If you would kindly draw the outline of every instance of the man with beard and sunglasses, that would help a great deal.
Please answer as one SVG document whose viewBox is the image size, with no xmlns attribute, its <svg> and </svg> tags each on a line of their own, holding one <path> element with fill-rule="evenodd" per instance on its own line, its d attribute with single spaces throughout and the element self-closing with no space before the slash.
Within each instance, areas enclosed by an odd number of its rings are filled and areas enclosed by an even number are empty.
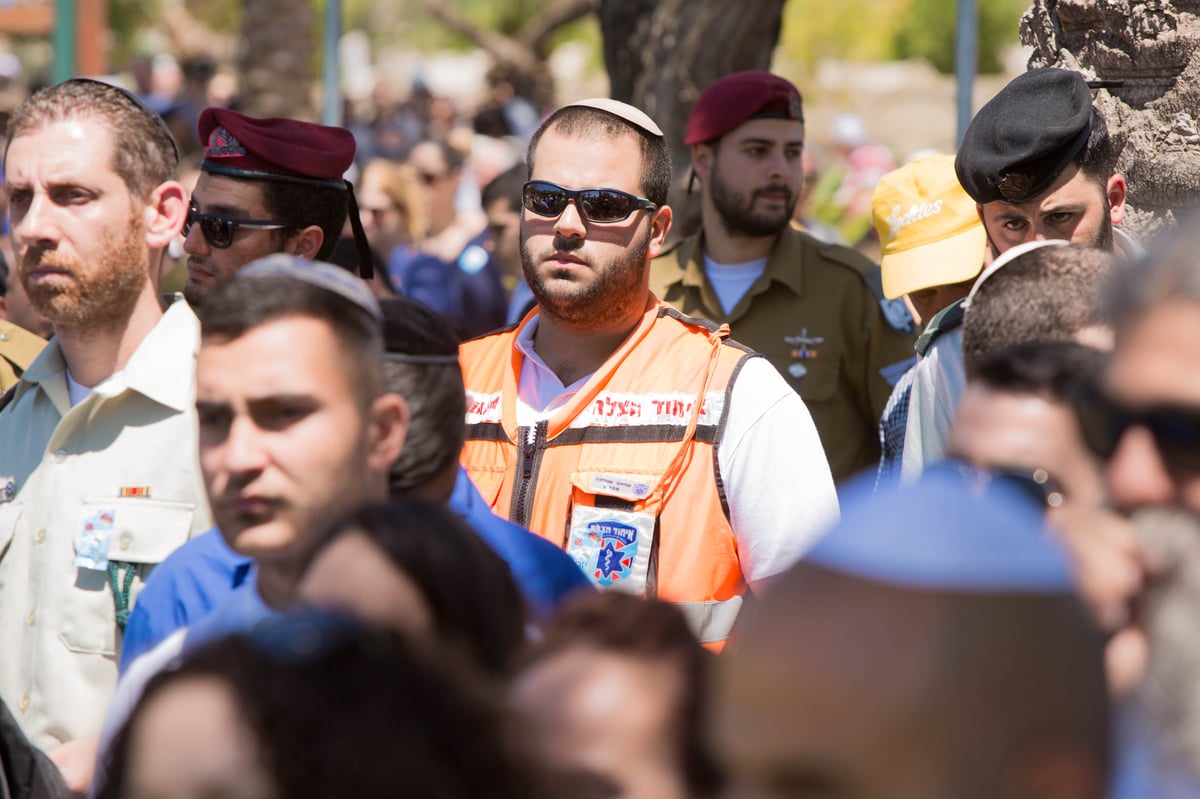
<svg viewBox="0 0 1200 799">
<path fill-rule="evenodd" d="M 176 302 L 163 311 L 155 278 L 166 247 L 182 227 L 188 206 L 185 191 L 176 180 L 177 148 L 162 120 L 121 89 L 78 78 L 38 92 L 14 112 L 9 122 L 4 168 L 18 276 L 33 306 L 53 324 L 54 337 L 0 403 L 0 695 L 34 744 L 46 748 L 73 786 L 86 777 L 89 739 L 99 730 L 117 676 L 116 661 L 125 620 L 145 578 L 171 551 L 212 524 L 197 456 L 194 362 L 199 344 L 199 324 L 187 303 Z"/>
<path fill-rule="evenodd" d="M 1186 223 L 1182 233 L 1163 243 L 1145 261 L 1122 268 L 1109 291 L 1116 343 L 1104 380 L 1103 405 L 1090 426 L 1094 448 L 1107 459 L 1106 479 L 1113 504 L 1132 518 L 1149 578 L 1133 607 L 1134 619 L 1145 634 L 1148 658 L 1146 674 L 1133 700 L 1126 705 L 1117 738 L 1121 754 L 1115 797 L 1171 797 L 1200 795 L 1200 655 L 1195 632 L 1200 619 L 1200 384 L 1200 238 Z"/>
<path fill-rule="evenodd" d="M 872 263 L 852 249 L 826 244 L 789 226 L 803 182 L 804 120 L 800 93 L 789 81 L 769 73 L 750 71 L 731 74 L 716 81 L 699 96 L 689 115 L 684 142 L 691 147 L 693 173 L 700 181 L 702 230 L 653 263 L 650 287 L 667 303 L 687 314 L 729 324 L 736 339 L 764 354 L 807 405 L 820 434 L 835 478 L 839 481 L 877 463 L 881 452 L 876 427 L 895 383 L 914 360 L 915 325 L 902 301 L 885 300 L 869 283 Z"/>
<path fill-rule="evenodd" d="M 329 261 L 348 218 L 353 229 L 362 277 L 370 278 L 374 273 L 350 183 L 342 178 L 354 161 L 356 149 L 353 135 L 346 129 L 281 118 L 254 118 L 229 109 L 210 107 L 201 114 L 198 124 L 198 139 L 204 143 L 202 169 L 192 194 L 183 231 L 187 265 L 187 282 L 183 293 L 194 308 L 199 306 L 217 285 L 254 260 L 279 252 L 309 260 Z"/>
<path fill-rule="evenodd" d="M 818 435 L 804 404 L 765 359 L 728 340 L 728 328 L 689 318 L 662 304 L 648 287 L 649 260 L 661 249 L 673 217 L 666 201 L 671 172 L 669 151 L 660 128 L 642 111 L 614 100 L 594 99 L 563 106 L 542 123 L 529 146 L 529 178 L 522 193 L 521 246 L 523 269 L 539 306 L 516 327 L 465 343 L 460 351 L 467 394 L 468 433 L 461 461 L 491 507 L 566 549 L 596 585 L 671 600 L 681 607 L 702 642 L 718 649 L 728 636 L 748 589 L 758 592 L 770 578 L 787 568 L 837 515 L 837 497 Z"/>
</svg>

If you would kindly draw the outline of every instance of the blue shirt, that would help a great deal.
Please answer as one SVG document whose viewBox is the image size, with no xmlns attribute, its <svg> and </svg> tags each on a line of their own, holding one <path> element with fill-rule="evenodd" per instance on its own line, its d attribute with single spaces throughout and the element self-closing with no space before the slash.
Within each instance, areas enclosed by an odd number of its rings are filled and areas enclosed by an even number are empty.
<svg viewBox="0 0 1200 799">
<path fill-rule="evenodd" d="M 249 578 L 253 561 L 232 551 L 215 527 L 184 544 L 155 568 L 136 602 L 125 630 L 119 667 L 122 673 L 137 656 L 151 649 L 177 629 L 193 624 L 227 601 L 236 588 L 255 582 Z M 591 583 L 570 557 L 556 546 L 516 524 L 493 513 L 461 467 L 448 507 L 464 518 L 506 563 L 536 617 L 546 616 L 569 595 L 578 590 L 591 590 Z"/>
</svg>

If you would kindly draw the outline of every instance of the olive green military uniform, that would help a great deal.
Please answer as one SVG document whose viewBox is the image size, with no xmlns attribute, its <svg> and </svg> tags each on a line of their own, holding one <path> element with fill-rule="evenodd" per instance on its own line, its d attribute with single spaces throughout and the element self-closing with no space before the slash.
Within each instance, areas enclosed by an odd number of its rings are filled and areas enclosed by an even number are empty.
<svg viewBox="0 0 1200 799">
<path fill-rule="evenodd" d="M 45 346 L 46 341 L 25 329 L 4 320 L 0 320 L 0 392 L 5 391 L 18 382 L 20 376 L 36 358 Z"/>
<path fill-rule="evenodd" d="M 733 338 L 764 354 L 805 401 L 820 434 L 835 480 L 840 480 L 877 465 L 880 455 L 878 424 L 894 383 L 913 361 L 915 330 L 902 306 L 882 304 L 864 275 L 873 265 L 854 249 L 822 243 L 789 227 L 783 231 L 762 274 L 729 314 L 725 314 L 703 267 L 702 234 L 692 235 L 651 263 L 650 287 L 663 301 L 690 315 L 730 324 Z"/>
</svg>

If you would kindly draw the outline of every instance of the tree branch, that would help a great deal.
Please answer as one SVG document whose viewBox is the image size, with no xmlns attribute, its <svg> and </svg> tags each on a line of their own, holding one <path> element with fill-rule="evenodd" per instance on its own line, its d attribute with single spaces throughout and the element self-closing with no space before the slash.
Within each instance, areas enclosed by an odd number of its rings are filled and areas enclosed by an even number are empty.
<svg viewBox="0 0 1200 799">
<path fill-rule="evenodd" d="M 519 65 L 527 69 L 534 69 L 537 64 L 535 57 L 524 44 L 504 34 L 480 27 L 462 15 L 444 0 L 421 0 L 427 10 L 451 29 L 467 37 L 498 61 Z"/>
<path fill-rule="evenodd" d="M 529 20 L 519 33 L 520 40 L 536 52 L 543 53 L 548 39 L 560 28 L 591 13 L 598 11 L 601 0 L 560 0 L 545 11 Z"/>
</svg>

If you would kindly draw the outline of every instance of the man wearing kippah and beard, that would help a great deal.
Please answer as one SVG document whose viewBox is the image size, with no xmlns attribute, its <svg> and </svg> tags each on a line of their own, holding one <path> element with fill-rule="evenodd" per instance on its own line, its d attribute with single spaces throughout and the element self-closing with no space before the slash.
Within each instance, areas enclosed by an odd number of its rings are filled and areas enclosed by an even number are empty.
<svg viewBox="0 0 1200 799">
<path fill-rule="evenodd" d="M 914 359 L 915 324 L 902 301 L 884 299 L 877 267 L 851 248 L 825 244 L 789 225 L 803 182 L 804 121 L 800 94 L 789 81 L 769 73 L 750 71 L 726 75 L 707 88 L 695 102 L 688 118 L 685 141 L 691 148 L 693 172 L 701 187 L 702 230 L 652 262 L 650 287 L 662 300 L 687 314 L 730 325 L 733 337 L 764 355 L 806 404 L 818 429 L 835 481 L 876 465 L 881 454 L 876 426 L 894 385 Z"/>
</svg>

